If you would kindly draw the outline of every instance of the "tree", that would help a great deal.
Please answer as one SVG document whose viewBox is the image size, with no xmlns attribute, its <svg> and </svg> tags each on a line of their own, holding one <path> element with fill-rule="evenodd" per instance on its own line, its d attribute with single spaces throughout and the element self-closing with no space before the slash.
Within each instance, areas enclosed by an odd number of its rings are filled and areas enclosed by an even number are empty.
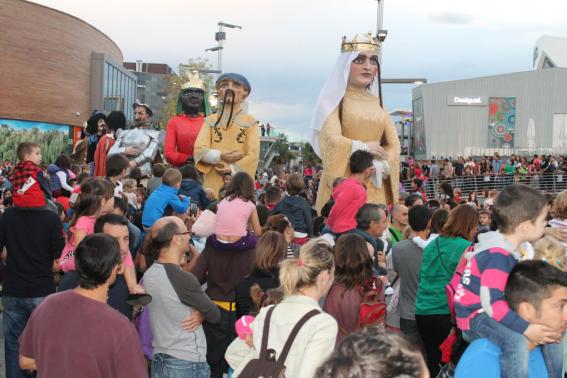
<svg viewBox="0 0 567 378">
<path fill-rule="evenodd" d="M 287 135 L 283 133 L 279 133 L 273 147 L 274 151 L 279 155 L 274 158 L 274 162 L 279 165 L 286 164 L 290 159 L 292 157 L 289 150 L 289 141 Z"/>
<path fill-rule="evenodd" d="M 322 163 L 321 159 L 317 156 L 309 142 L 303 142 L 301 147 L 301 151 L 302 159 L 304 164 L 309 163 L 313 164 L 315 163 L 320 164 Z"/>
<path fill-rule="evenodd" d="M 187 64 L 179 64 L 179 75 L 173 74 L 169 76 L 169 84 L 167 90 L 166 89 L 167 96 L 165 104 L 160 110 L 160 119 L 164 120 L 165 124 L 166 125 L 170 118 L 176 115 L 176 110 L 178 97 L 183 84 L 188 81 L 188 73 L 191 73 L 192 71 L 211 70 L 212 66 L 207 59 L 199 58 L 196 59 L 190 58 Z M 207 96 L 211 94 L 214 89 L 213 75 L 205 73 L 200 73 L 200 77 L 204 82 L 204 88 Z"/>
</svg>

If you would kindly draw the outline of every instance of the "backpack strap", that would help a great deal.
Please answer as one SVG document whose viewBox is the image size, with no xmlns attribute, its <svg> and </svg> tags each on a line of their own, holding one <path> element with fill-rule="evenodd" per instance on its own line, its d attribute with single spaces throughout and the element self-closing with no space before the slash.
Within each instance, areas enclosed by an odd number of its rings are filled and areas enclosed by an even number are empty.
<svg viewBox="0 0 567 378">
<path fill-rule="evenodd" d="M 396 242 L 399 242 L 400 240 L 395 231 L 390 227 L 389 229 L 390 233 L 390 235 L 394 238 Z"/>
<path fill-rule="evenodd" d="M 319 310 L 314 309 L 303 316 L 294 327 L 288 337 L 280 355 L 277 361 L 279 364 L 283 364 L 285 361 L 292 345 L 297 335 L 302 327 L 308 320 L 317 315 L 321 313 Z"/>
<path fill-rule="evenodd" d="M 260 359 L 263 360 L 267 358 L 267 347 L 269 332 L 269 327 L 271 319 L 272 314 L 276 306 L 272 306 L 267 312 L 267 314 L 264 323 L 260 353 Z"/>
</svg>

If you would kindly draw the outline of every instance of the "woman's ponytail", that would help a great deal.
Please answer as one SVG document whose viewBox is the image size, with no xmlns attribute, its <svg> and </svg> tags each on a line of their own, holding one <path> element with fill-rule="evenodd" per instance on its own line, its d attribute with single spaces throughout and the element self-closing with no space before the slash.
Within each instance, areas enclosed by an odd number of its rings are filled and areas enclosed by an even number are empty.
<svg viewBox="0 0 567 378">
<path fill-rule="evenodd" d="M 286 296 L 295 294 L 302 288 L 315 285 L 318 275 L 323 271 L 331 271 L 334 267 L 334 261 L 332 248 L 329 243 L 323 240 L 313 240 L 303 245 L 299 253 L 299 258 L 287 259 L 280 264 L 280 284 Z"/>
</svg>

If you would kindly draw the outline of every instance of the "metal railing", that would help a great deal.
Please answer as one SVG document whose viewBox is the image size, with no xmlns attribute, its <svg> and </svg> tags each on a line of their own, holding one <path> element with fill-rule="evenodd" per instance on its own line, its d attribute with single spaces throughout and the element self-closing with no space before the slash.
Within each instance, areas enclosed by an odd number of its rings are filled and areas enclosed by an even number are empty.
<svg viewBox="0 0 567 378">
<path fill-rule="evenodd" d="M 516 155 L 530 157 L 536 155 L 551 155 L 558 156 L 567 154 L 567 148 L 563 147 L 548 148 L 544 147 L 534 147 L 498 148 L 472 147 L 465 147 L 463 156 L 471 156 L 475 157 L 490 156 L 494 156 L 495 153 L 498 153 L 500 157 L 507 157 L 513 154 Z"/>
<path fill-rule="evenodd" d="M 455 189 L 461 189 L 461 197 L 464 201 L 472 191 L 479 195 L 486 190 L 501 190 L 508 185 L 515 183 L 521 183 L 538 189 L 545 193 L 552 194 L 556 194 L 567 189 L 567 172 L 559 173 L 523 175 L 498 175 L 476 176 L 459 176 L 449 178 L 429 179 L 422 184 L 429 199 L 438 198 L 440 193 L 439 187 L 442 182 L 448 182 Z M 412 180 L 405 180 L 403 184 L 407 192 L 412 192 Z"/>
</svg>

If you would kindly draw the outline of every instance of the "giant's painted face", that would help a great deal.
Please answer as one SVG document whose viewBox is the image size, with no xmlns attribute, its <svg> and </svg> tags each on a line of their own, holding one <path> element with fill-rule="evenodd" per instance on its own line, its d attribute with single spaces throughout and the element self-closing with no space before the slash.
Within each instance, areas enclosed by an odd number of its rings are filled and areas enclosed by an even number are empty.
<svg viewBox="0 0 567 378">
<path fill-rule="evenodd" d="M 101 118 L 101 119 L 98 120 L 97 125 L 97 130 L 99 134 L 105 133 L 107 126 L 106 120 Z"/>
<path fill-rule="evenodd" d="M 134 119 L 136 123 L 142 123 L 148 121 L 150 117 L 145 107 L 141 106 L 137 106 L 134 110 Z"/>
<path fill-rule="evenodd" d="M 225 103 L 229 103 L 240 104 L 246 99 L 249 94 L 245 86 L 238 82 L 233 80 L 228 79 L 222 81 L 218 83 L 218 87 L 219 99 Z"/>
<path fill-rule="evenodd" d="M 372 82 L 377 75 L 379 67 L 377 55 L 369 52 L 360 52 L 356 58 L 352 61 L 348 81 L 348 85 L 352 87 L 361 89 L 366 88 L 372 84 Z"/>
<path fill-rule="evenodd" d="M 190 88 L 183 91 L 181 95 L 181 101 L 183 105 L 184 109 L 196 109 L 200 108 L 203 104 L 204 98 L 204 94 L 203 90 L 195 88 Z"/>
</svg>

